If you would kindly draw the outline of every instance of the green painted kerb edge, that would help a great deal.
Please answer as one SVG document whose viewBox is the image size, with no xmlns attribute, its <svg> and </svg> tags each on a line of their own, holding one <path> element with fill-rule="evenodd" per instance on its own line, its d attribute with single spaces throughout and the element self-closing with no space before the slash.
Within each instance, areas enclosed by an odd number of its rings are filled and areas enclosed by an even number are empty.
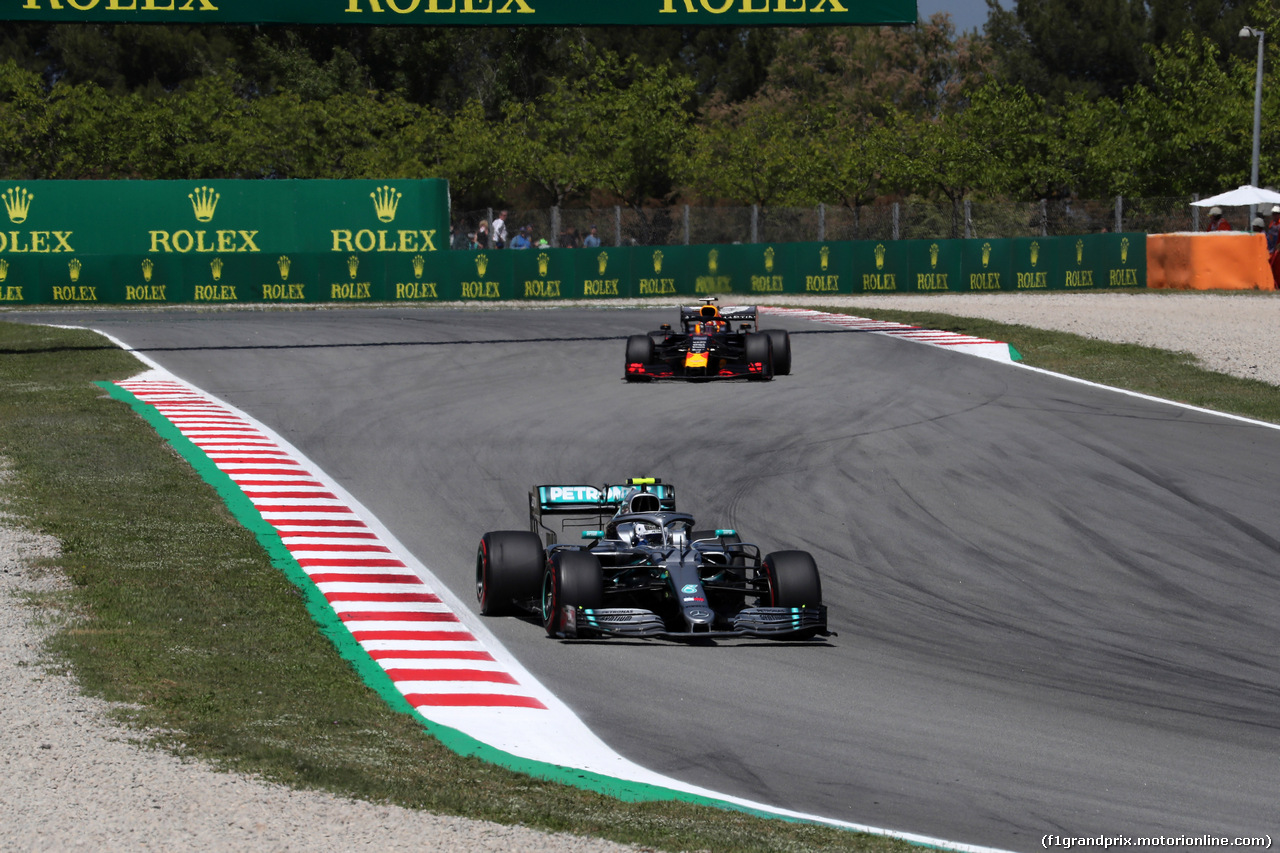
<svg viewBox="0 0 1280 853">
<path fill-rule="evenodd" d="M 819 26 L 862 24 L 915 24 L 917 17 L 916 0 L 630 0 L 626 3 L 615 0 L 4 0 L 0 20 L 79 22 L 217 24 L 267 24 L 278 23 L 399 26 L 482 26 L 497 27 L 556 26 Z"/>
<path fill-rule="evenodd" d="M 477 757 L 490 763 L 528 775 L 633 802 L 675 800 L 733 810 L 768 818 L 780 816 L 711 798 L 517 757 L 422 717 L 396 688 L 387 673 L 364 651 L 284 545 L 274 528 L 265 520 L 237 485 L 155 408 L 113 382 L 97 382 L 112 398 L 128 404 L 166 440 L 217 492 L 237 520 L 257 537 L 274 565 L 301 591 L 308 610 L 322 632 L 356 671 L 360 678 L 393 708 L 413 716 L 435 737 L 459 755 Z"/>
</svg>

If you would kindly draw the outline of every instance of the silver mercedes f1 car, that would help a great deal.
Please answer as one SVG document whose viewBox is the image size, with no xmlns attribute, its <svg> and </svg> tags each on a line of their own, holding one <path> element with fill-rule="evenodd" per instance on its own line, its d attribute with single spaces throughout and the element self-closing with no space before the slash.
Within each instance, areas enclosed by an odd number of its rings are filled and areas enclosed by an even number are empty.
<svg viewBox="0 0 1280 853">
<path fill-rule="evenodd" d="M 538 485 L 530 493 L 530 531 L 494 531 L 483 534 L 476 557 L 476 588 L 482 615 L 532 614 L 541 620 L 548 635 L 559 638 L 634 637 L 690 641 L 745 637 L 795 640 L 830 635 L 817 567 L 810 553 L 797 550 L 777 551 L 761 557 L 759 547 L 743 542 L 733 529 L 697 529 L 692 515 L 676 511 L 674 488 L 655 478 L 633 478 L 619 485 Z M 579 544 L 561 543 L 560 537 L 577 533 Z"/>
</svg>

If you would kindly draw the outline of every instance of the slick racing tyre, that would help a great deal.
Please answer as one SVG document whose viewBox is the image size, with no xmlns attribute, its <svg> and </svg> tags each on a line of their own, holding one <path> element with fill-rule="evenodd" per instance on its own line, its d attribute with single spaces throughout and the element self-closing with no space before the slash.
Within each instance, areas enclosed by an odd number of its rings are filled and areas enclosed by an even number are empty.
<svg viewBox="0 0 1280 853">
<path fill-rule="evenodd" d="M 771 338 L 765 333 L 751 333 L 744 336 L 744 352 L 745 360 L 749 363 L 760 363 L 764 365 L 764 371 L 759 374 L 753 374 L 748 378 L 753 381 L 766 381 L 773 378 L 774 370 Z"/>
<path fill-rule="evenodd" d="M 772 346 L 773 366 L 775 375 L 789 375 L 791 371 L 791 350 L 788 331 L 780 329 L 769 329 L 764 332 L 770 339 Z"/>
<path fill-rule="evenodd" d="M 624 375 L 628 381 L 644 381 L 647 377 L 633 375 L 626 368 L 633 364 L 650 365 L 654 360 L 654 344 L 652 338 L 647 335 L 633 335 L 628 337 L 626 345 Z"/>
<path fill-rule="evenodd" d="M 481 613 L 487 616 L 508 615 L 519 610 L 516 603 L 535 601 L 539 594 L 539 585 L 545 562 L 545 556 L 539 537 L 528 531 L 497 531 L 484 534 L 477 551 L 476 564 L 476 590 Z"/>
<path fill-rule="evenodd" d="M 594 554 L 584 551 L 558 551 L 552 555 L 543 576 L 542 597 L 542 617 L 547 634 L 552 637 L 563 636 L 566 632 L 563 610 L 566 605 L 576 608 L 600 608 L 603 600 L 603 576 L 599 560 Z"/>
<path fill-rule="evenodd" d="M 768 606 L 779 607 L 811 607 L 821 605 L 821 582 L 815 562 L 808 552 L 795 550 L 770 553 L 762 562 L 762 571 L 768 583 L 769 593 Z"/>
</svg>

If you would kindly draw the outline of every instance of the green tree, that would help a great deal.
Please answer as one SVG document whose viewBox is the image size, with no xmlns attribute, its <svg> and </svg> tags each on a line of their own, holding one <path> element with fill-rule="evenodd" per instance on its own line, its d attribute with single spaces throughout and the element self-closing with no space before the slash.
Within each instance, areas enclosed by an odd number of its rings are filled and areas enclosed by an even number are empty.
<svg viewBox="0 0 1280 853">
<path fill-rule="evenodd" d="M 676 190 L 674 176 L 679 159 L 688 155 L 693 122 L 691 107 L 694 95 L 694 82 L 677 72 L 672 65 L 646 66 L 633 56 L 623 61 L 611 56 L 600 56 L 596 60 L 586 84 L 604 107 L 604 121 L 599 125 L 582 129 L 591 145 L 598 172 L 597 186 L 639 212 L 651 199 L 669 199 Z"/>
<path fill-rule="evenodd" d="M 822 137 L 818 112 L 787 95 L 768 94 L 735 104 L 714 106 L 694 135 L 692 149 L 683 164 L 684 177 L 691 191 L 703 197 L 764 206 L 812 204 L 820 200 L 824 188 L 821 178 L 823 166 L 815 157 L 815 142 Z"/>
<path fill-rule="evenodd" d="M 14 59 L 0 63 L 0 170 L 4 177 L 29 179 L 43 177 L 41 158 L 46 151 L 45 138 L 48 124 L 46 91 L 39 74 L 22 69 Z"/>
<path fill-rule="evenodd" d="M 985 41 L 972 35 L 956 36 L 949 16 L 940 14 L 911 28 L 864 27 L 811 28 L 786 31 L 770 67 L 766 89 L 789 92 L 810 102 L 837 104 L 847 111 L 870 118 L 882 116 L 895 109 L 932 117 L 963 105 L 962 94 L 987 76 L 990 59 Z"/>
<path fill-rule="evenodd" d="M 594 88 L 588 80 L 557 78 L 551 82 L 551 90 L 528 104 L 508 104 L 502 127 L 502 137 L 510 142 L 493 152 L 505 173 L 532 184 L 541 190 L 550 204 L 560 206 L 594 187 L 600 175 L 599 153 L 593 137 L 610 119 L 606 98 L 613 92 Z"/>
<path fill-rule="evenodd" d="M 989 14 L 986 32 L 994 51 L 1001 78 L 1058 104 L 1073 90 L 1091 96 L 1119 97 L 1127 88 L 1149 78 L 1149 60 L 1144 48 L 1148 29 L 1146 0 L 1017 0 L 1013 10 L 1004 10 L 997 0 L 988 0 Z"/>
</svg>

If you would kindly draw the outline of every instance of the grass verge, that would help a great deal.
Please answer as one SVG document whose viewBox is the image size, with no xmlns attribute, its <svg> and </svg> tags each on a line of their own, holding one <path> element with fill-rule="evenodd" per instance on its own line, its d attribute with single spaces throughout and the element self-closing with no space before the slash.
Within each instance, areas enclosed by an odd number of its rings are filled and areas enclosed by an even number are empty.
<svg viewBox="0 0 1280 853">
<path fill-rule="evenodd" d="M 449 751 L 413 717 L 393 710 L 363 683 L 309 619 L 302 594 L 276 569 L 254 537 L 236 522 L 217 495 L 144 421 L 92 383 L 139 373 L 140 363 L 93 333 L 0 322 L 0 454 L 12 464 L 8 506 L 31 526 L 60 540 L 63 553 L 53 562 L 74 584 L 62 609 L 78 616 L 52 639 L 52 652 L 67 661 L 87 692 L 125 704 L 120 717 L 170 751 L 296 787 L 322 789 L 372 801 L 602 838 L 664 850 L 757 851 L 902 851 L 919 848 L 892 840 L 819 826 L 769 819 L 683 802 L 627 802 L 518 773 Z"/>
</svg>

